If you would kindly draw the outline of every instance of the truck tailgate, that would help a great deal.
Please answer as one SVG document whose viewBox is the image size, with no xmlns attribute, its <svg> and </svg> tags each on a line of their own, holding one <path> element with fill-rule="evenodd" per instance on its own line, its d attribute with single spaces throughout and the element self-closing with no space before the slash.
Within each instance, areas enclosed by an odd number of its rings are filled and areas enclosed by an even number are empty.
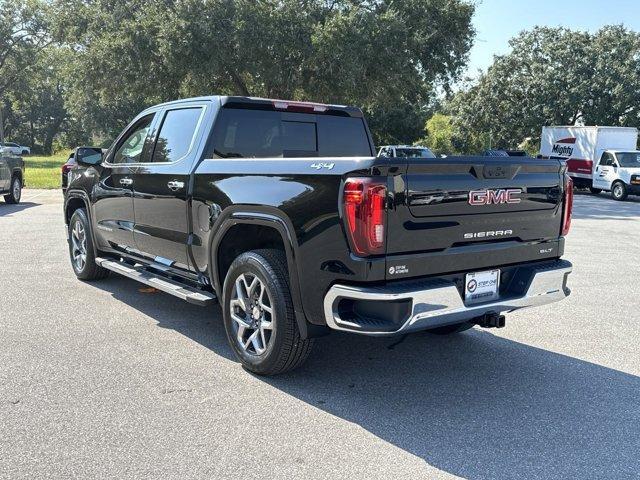
<svg viewBox="0 0 640 480">
<path fill-rule="evenodd" d="M 387 253 L 392 263 L 402 259 L 393 259 L 393 255 L 423 254 L 423 262 L 436 261 L 428 258 L 438 258 L 439 269 L 448 265 L 454 270 L 455 256 L 473 254 L 486 256 L 487 264 L 498 259 L 521 261 L 541 259 L 547 255 L 523 255 L 523 250 L 540 251 L 529 248 L 545 241 L 558 241 L 562 218 L 562 183 L 563 164 L 556 160 L 540 160 L 524 157 L 497 158 L 483 157 L 450 157 L 445 159 L 429 160 L 424 159 L 388 169 L 393 200 L 388 212 Z M 413 268 L 411 274 L 427 273 L 429 269 Z M 560 251 L 548 251 L 549 256 L 559 256 Z M 509 248 L 519 252 L 508 255 Z"/>
</svg>

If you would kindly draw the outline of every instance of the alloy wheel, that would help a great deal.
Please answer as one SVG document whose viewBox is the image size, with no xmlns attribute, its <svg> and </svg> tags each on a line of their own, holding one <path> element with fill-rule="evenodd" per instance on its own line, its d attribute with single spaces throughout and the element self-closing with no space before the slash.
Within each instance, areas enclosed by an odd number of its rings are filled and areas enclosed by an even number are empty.
<svg viewBox="0 0 640 480">
<path fill-rule="evenodd" d="M 87 241 L 86 232 L 82 222 L 78 220 L 74 225 L 71 233 L 72 253 L 72 257 L 74 265 L 77 271 L 82 271 L 86 263 L 87 255 Z"/>
<path fill-rule="evenodd" d="M 236 279 L 230 303 L 230 310 L 236 341 L 241 350 L 251 355 L 259 356 L 265 353 L 273 337 L 274 324 L 273 305 L 270 293 L 262 280 L 252 274 L 246 273 L 241 275 Z"/>
</svg>

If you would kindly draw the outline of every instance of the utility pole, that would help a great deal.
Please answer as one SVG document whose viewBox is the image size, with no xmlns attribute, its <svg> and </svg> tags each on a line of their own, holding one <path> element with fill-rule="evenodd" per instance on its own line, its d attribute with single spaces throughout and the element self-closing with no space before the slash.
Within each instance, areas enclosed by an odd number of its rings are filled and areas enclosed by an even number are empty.
<svg viewBox="0 0 640 480">
<path fill-rule="evenodd" d="M 2 104 L 0 104 L 0 143 L 4 143 L 4 123 L 2 110 Z"/>
</svg>

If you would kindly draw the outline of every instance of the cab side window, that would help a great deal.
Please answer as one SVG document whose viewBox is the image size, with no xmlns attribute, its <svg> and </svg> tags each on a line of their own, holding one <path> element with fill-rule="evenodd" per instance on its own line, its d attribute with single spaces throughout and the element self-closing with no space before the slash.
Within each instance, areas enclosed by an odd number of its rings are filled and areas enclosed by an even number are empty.
<svg viewBox="0 0 640 480">
<path fill-rule="evenodd" d="M 113 163 L 120 164 L 139 163 L 143 161 L 143 155 L 148 149 L 148 140 L 148 135 L 151 124 L 154 117 L 153 113 L 142 118 L 132 127 L 127 135 L 122 139 L 113 156 Z"/>
<path fill-rule="evenodd" d="M 195 108 L 185 108 L 170 110 L 166 112 L 159 131 L 152 159 L 153 162 L 174 162 L 182 158 L 189 153 L 195 137 L 196 131 L 202 112 L 202 107 Z"/>
<path fill-rule="evenodd" d="M 612 153 L 604 152 L 600 160 L 600 166 L 612 166 L 614 162 Z"/>
</svg>

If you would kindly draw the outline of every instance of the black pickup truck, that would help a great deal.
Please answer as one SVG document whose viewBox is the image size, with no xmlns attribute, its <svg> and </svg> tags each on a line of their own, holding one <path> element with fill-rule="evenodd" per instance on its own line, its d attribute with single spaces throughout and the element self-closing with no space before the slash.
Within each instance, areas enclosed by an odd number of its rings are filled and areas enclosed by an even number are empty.
<svg viewBox="0 0 640 480">
<path fill-rule="evenodd" d="M 3 195 L 6 203 L 13 204 L 19 203 L 21 199 L 22 189 L 24 185 L 24 177 L 25 163 L 21 156 L 12 151 L 12 149 L 4 147 L 0 144 L 0 195 Z"/>
<path fill-rule="evenodd" d="M 64 206 L 72 267 L 80 280 L 96 280 L 114 271 L 203 307 L 220 301 L 229 342 L 245 368 L 260 374 L 276 374 L 298 366 L 307 358 L 315 337 L 336 330 L 372 335 L 391 335 L 426 329 L 439 334 L 460 332 L 472 326 L 503 327 L 503 313 L 560 300 L 568 296 L 567 278 L 573 266 L 561 258 L 571 219 L 572 187 L 561 161 L 526 158 L 452 157 L 425 162 L 418 159 L 376 158 L 370 132 L 359 108 L 242 97 L 216 96 L 177 101 L 152 107 L 139 114 L 106 152 L 86 146 L 76 149 L 77 167 L 71 170 Z"/>
</svg>

